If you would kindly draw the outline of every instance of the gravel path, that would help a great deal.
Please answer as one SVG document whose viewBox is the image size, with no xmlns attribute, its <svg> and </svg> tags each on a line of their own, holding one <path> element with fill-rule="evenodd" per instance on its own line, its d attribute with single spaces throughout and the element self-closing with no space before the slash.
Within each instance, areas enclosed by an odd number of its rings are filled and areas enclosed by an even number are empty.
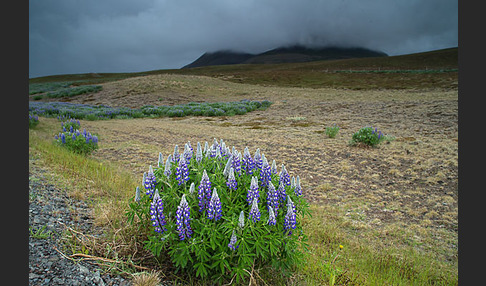
<svg viewBox="0 0 486 286">
<path fill-rule="evenodd" d="M 84 202 L 68 197 L 66 191 L 48 183 L 43 174 L 43 170 L 31 166 L 29 176 L 29 280 L 29 285 L 131 285 L 130 280 L 119 275 L 107 273 L 99 266 L 86 261 L 74 261 L 66 257 L 71 253 L 62 253 L 63 246 L 59 240 L 68 227 L 83 233 L 93 234 L 97 231 L 93 225 L 88 205 Z M 45 237 L 39 234 L 46 234 Z"/>
</svg>

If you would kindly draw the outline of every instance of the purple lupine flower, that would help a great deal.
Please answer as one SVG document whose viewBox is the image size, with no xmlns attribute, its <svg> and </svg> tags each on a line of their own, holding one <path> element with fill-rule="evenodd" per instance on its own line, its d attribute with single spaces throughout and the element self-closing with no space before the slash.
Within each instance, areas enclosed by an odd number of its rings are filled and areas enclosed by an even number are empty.
<svg viewBox="0 0 486 286">
<path fill-rule="evenodd" d="M 259 198 L 258 181 L 256 177 L 254 175 L 251 180 L 250 188 L 249 189 L 247 195 L 247 201 L 249 205 L 251 204 L 254 198 L 257 198 L 258 203 L 259 202 Z"/>
<path fill-rule="evenodd" d="M 301 196 L 302 194 L 302 188 L 300 184 L 300 178 L 298 175 L 296 181 L 295 192 L 296 196 Z"/>
<path fill-rule="evenodd" d="M 178 230 L 180 240 L 182 240 L 190 238 L 193 232 L 190 225 L 190 208 L 186 200 L 185 195 L 183 195 L 180 203 L 177 209 L 176 214 L 176 218 L 177 232 Z"/>
<path fill-rule="evenodd" d="M 169 155 L 166 161 L 164 171 L 164 175 L 168 178 L 169 178 L 172 172 L 171 169 L 172 159 L 172 155 L 169 154 Z"/>
<path fill-rule="evenodd" d="M 378 138 L 379 139 L 380 139 L 382 135 L 383 135 L 381 131 L 379 131 Z"/>
<path fill-rule="evenodd" d="M 186 160 L 187 159 L 183 156 L 179 158 L 178 166 L 176 169 L 176 178 L 178 182 L 178 185 L 181 185 L 183 183 L 187 182 L 189 179 L 189 172 Z"/>
<path fill-rule="evenodd" d="M 242 159 L 242 168 L 247 174 L 251 175 L 253 174 L 253 170 L 255 167 L 255 162 L 251 156 L 248 147 L 245 147 Z"/>
<path fill-rule="evenodd" d="M 241 173 L 241 153 L 236 150 L 235 149 L 232 153 L 233 158 L 232 163 L 233 170 L 240 175 Z"/>
<path fill-rule="evenodd" d="M 285 187 L 283 180 L 282 179 L 279 183 L 279 185 L 277 191 L 279 199 L 282 203 L 286 200 L 287 197 Z"/>
<path fill-rule="evenodd" d="M 154 175 L 152 166 L 151 165 L 149 166 L 149 170 L 146 174 L 144 181 L 144 186 L 146 190 L 146 195 L 149 195 L 150 198 L 152 198 L 156 185 L 157 184 L 155 175 Z"/>
<path fill-rule="evenodd" d="M 226 183 L 229 189 L 237 190 L 237 182 L 235 178 L 234 173 L 233 167 L 231 167 L 229 171 L 228 179 Z"/>
<path fill-rule="evenodd" d="M 237 238 L 234 230 L 233 230 L 230 240 L 230 244 L 229 242 L 228 246 L 232 251 L 236 250 L 237 247 L 238 249 L 238 244 L 235 248 L 236 241 L 237 243 Z"/>
<path fill-rule="evenodd" d="M 189 142 L 187 143 L 186 143 L 184 148 L 183 155 L 184 156 L 187 163 L 187 165 L 190 161 L 193 155 L 193 151 L 192 147 L 191 147 Z"/>
<path fill-rule="evenodd" d="M 267 199 L 267 205 L 268 207 L 272 207 L 275 213 L 276 215 L 279 207 L 279 198 L 278 193 L 274 186 L 272 182 L 269 182 L 268 186 Z"/>
<path fill-rule="evenodd" d="M 271 169 L 269 165 L 267 160 L 263 154 L 261 157 L 263 162 L 261 167 L 260 178 L 262 187 L 268 187 L 269 182 L 271 182 Z"/>
<path fill-rule="evenodd" d="M 164 208 L 163 206 L 163 202 L 159 195 L 158 190 L 156 190 L 150 208 L 150 213 L 152 224 L 155 228 L 155 231 L 159 233 L 163 233 L 167 229 L 165 228 L 166 222 L 165 216 L 163 213 Z"/>
<path fill-rule="evenodd" d="M 270 205 L 268 208 L 269 214 L 269 218 L 267 222 L 268 225 L 276 225 L 276 219 L 275 214 L 272 207 Z"/>
<path fill-rule="evenodd" d="M 255 153 L 254 160 L 256 167 L 256 168 L 260 170 L 262 167 L 262 163 L 263 163 L 261 154 L 260 153 L 260 149 L 258 148 Z"/>
<path fill-rule="evenodd" d="M 64 145 L 66 142 L 65 134 L 63 133 L 61 133 L 60 137 L 61 139 L 61 141 Z"/>
<path fill-rule="evenodd" d="M 253 222 L 260 221 L 260 218 L 261 214 L 259 210 L 258 205 L 257 198 L 254 198 L 251 205 L 251 209 L 249 215 L 249 220 L 250 218 Z"/>
<path fill-rule="evenodd" d="M 289 201 L 287 205 L 287 214 L 285 215 L 284 222 L 284 231 L 288 231 L 288 235 L 291 235 L 292 233 L 292 229 L 295 229 L 296 225 L 296 220 L 295 207 L 289 197 Z"/>
<path fill-rule="evenodd" d="M 200 163 L 202 160 L 202 156 L 203 158 L 202 154 L 201 145 L 198 141 L 197 143 L 196 156 L 196 162 Z"/>
<path fill-rule="evenodd" d="M 220 213 L 222 212 L 221 203 L 219 197 L 217 193 L 216 188 L 214 188 L 213 191 L 210 202 L 209 203 L 208 210 L 207 214 L 209 219 L 213 219 L 217 221 L 217 220 L 221 219 L 222 214 Z"/>
<path fill-rule="evenodd" d="M 282 165 L 282 169 L 279 175 L 279 182 L 282 181 L 284 182 L 285 186 L 290 186 L 290 176 L 287 171 L 283 163 Z"/>
<path fill-rule="evenodd" d="M 98 143 L 98 137 L 95 135 L 93 135 L 92 138 L 92 142 L 96 144 Z"/>
<path fill-rule="evenodd" d="M 201 213 L 204 209 L 208 207 L 210 198 L 211 198 L 211 183 L 207 174 L 206 170 L 204 170 L 203 173 L 200 183 L 198 187 L 199 210 Z"/>
</svg>

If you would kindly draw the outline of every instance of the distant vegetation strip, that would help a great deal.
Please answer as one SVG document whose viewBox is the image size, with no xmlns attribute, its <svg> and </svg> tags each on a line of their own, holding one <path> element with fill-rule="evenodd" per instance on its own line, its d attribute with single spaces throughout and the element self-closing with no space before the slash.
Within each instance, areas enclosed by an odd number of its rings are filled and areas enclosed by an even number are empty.
<svg viewBox="0 0 486 286">
<path fill-rule="evenodd" d="M 51 82 L 49 83 L 33 83 L 29 84 L 29 95 L 38 94 L 34 96 L 34 100 L 39 100 L 45 97 L 50 98 L 57 98 L 70 97 L 82 94 L 98 92 L 103 89 L 101 85 L 91 85 L 71 86 L 74 82 Z"/>
<path fill-rule="evenodd" d="M 266 100 L 260 101 L 240 100 L 242 101 L 230 102 L 200 103 L 192 102 L 184 104 L 169 106 L 165 105 L 159 106 L 147 105 L 137 109 L 125 107 L 112 107 L 104 105 L 96 105 L 78 104 L 63 102 L 29 102 L 29 112 L 38 116 L 51 117 L 62 117 L 91 120 L 124 119 L 150 117 L 172 117 L 195 116 L 226 116 L 241 115 L 256 110 L 265 110 L 273 103 Z"/>
<path fill-rule="evenodd" d="M 415 74 L 434 73 L 439 73 L 454 72 L 458 72 L 458 69 L 435 69 L 415 70 L 383 70 L 377 69 L 379 70 L 337 70 L 332 72 L 341 73 L 410 73 Z"/>
</svg>

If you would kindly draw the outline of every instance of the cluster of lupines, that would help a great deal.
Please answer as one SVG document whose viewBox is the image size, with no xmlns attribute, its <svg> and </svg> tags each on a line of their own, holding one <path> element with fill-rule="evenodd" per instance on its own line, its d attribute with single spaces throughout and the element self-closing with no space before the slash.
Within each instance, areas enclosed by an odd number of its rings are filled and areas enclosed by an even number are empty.
<svg viewBox="0 0 486 286">
<path fill-rule="evenodd" d="M 79 130 L 80 126 L 79 120 L 73 119 L 68 119 L 70 120 L 61 123 L 62 131 L 54 136 L 55 142 L 57 144 L 68 149 L 69 150 L 76 153 L 87 155 L 91 153 L 98 148 L 98 139 L 97 135 L 94 135 L 84 129 L 81 133 Z"/>
<path fill-rule="evenodd" d="M 134 199 L 130 204 L 129 218 L 133 223 L 135 215 L 141 219 L 147 233 L 146 247 L 157 256 L 163 251 L 169 255 L 177 268 L 195 271 L 196 276 L 210 276 L 223 278 L 244 277 L 255 261 L 261 264 L 272 264 L 276 261 L 285 261 L 281 265 L 293 266 L 300 252 L 299 246 L 306 240 L 297 218 L 307 213 L 307 203 L 303 197 L 299 177 L 291 177 L 284 165 L 278 174 L 275 160 L 269 165 L 266 157 L 258 148 L 253 157 L 246 147 L 242 155 L 234 146 L 231 150 L 223 141 L 214 139 L 211 145 L 198 143 L 195 151 L 187 141 L 181 154 L 177 145 L 164 163 L 163 154 L 159 153 L 156 169 L 149 165 L 149 171 L 144 173 L 143 186 L 145 195 L 141 195 L 140 186 L 136 190 Z M 143 223 L 144 218 L 149 219 L 151 224 Z"/>
<path fill-rule="evenodd" d="M 353 146 L 355 145 L 362 144 L 367 145 L 373 147 L 385 140 L 390 140 L 390 138 L 386 136 L 380 131 L 376 128 L 370 126 L 368 127 L 364 127 L 360 129 L 360 130 L 353 134 L 352 138 L 349 143 L 349 144 Z"/>
<path fill-rule="evenodd" d="M 34 128 L 39 122 L 38 116 L 33 114 L 29 113 L 29 128 Z"/>
</svg>

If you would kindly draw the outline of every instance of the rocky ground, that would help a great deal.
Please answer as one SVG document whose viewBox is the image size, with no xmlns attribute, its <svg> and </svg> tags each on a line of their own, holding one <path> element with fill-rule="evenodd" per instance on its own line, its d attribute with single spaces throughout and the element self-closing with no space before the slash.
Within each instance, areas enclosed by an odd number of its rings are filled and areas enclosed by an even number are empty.
<svg viewBox="0 0 486 286">
<path fill-rule="evenodd" d="M 85 202 L 76 200 L 68 197 L 65 190 L 48 183 L 43 174 L 43 170 L 36 168 L 30 168 L 29 179 L 29 285 L 131 285 L 130 278 L 107 272 L 93 262 L 70 257 L 68 252 L 64 252 L 67 246 L 62 243 L 70 229 L 83 233 L 97 233 L 93 226 L 89 207 Z"/>
</svg>

